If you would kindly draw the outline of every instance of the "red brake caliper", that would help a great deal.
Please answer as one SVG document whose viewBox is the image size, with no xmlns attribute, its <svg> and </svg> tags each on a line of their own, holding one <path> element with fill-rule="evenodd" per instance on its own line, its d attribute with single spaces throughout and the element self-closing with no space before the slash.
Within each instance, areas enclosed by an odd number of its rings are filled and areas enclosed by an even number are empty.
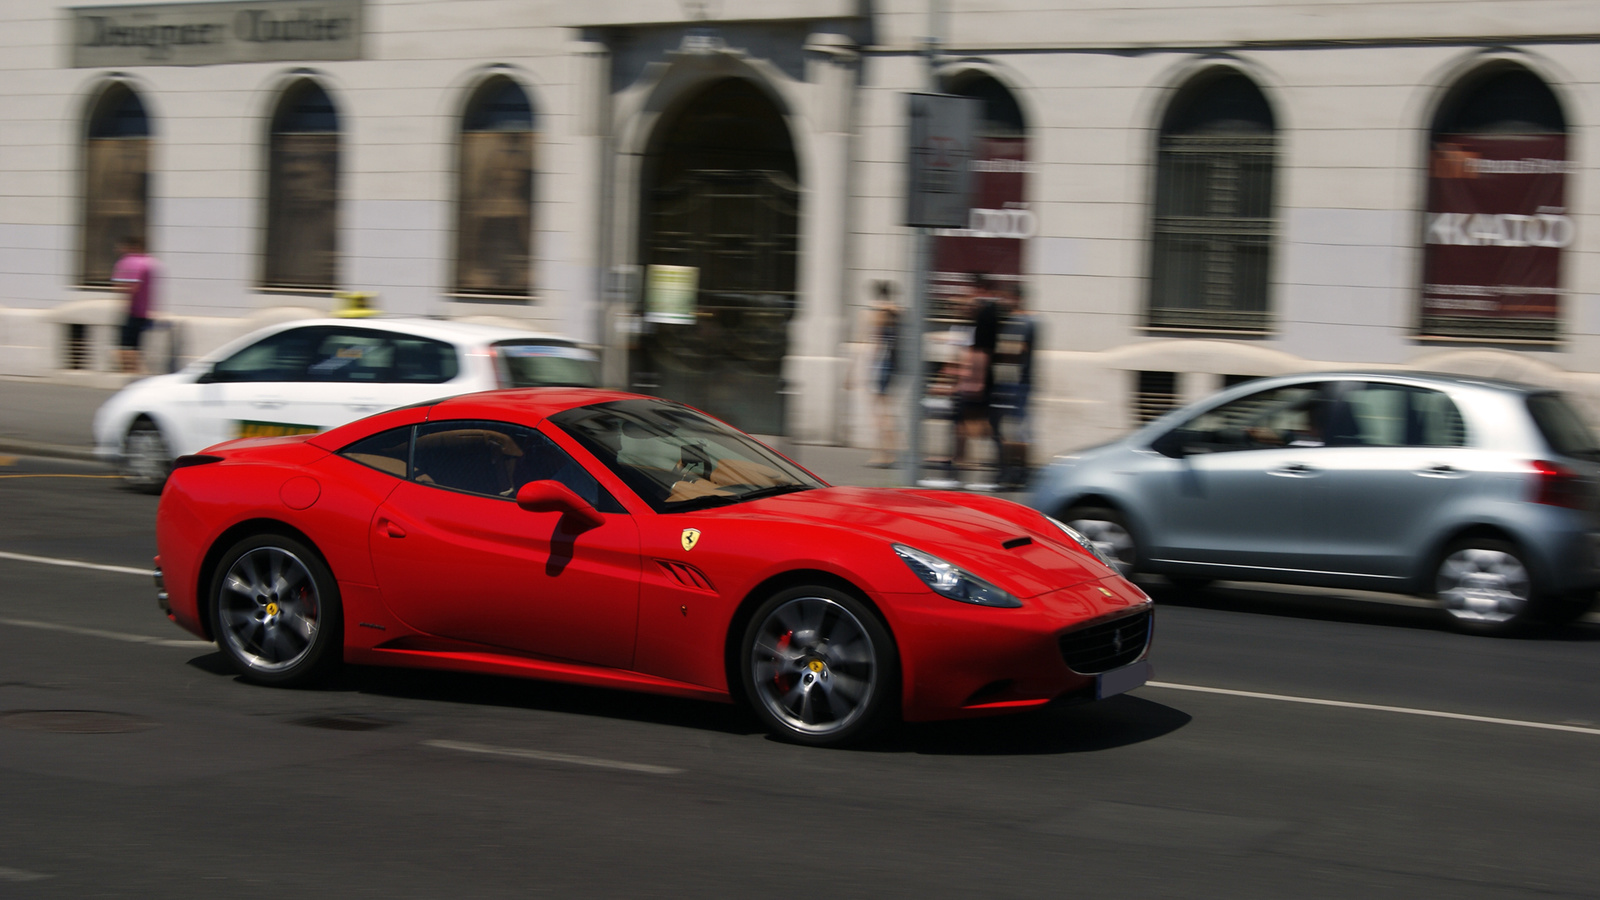
<svg viewBox="0 0 1600 900">
<path fill-rule="evenodd" d="M 781 653 L 788 650 L 792 641 L 793 631 L 788 631 L 778 641 L 777 648 Z M 780 692 L 787 692 L 791 687 L 784 683 L 785 677 L 785 673 L 780 671 L 775 673 L 774 678 L 774 683 Z"/>
</svg>

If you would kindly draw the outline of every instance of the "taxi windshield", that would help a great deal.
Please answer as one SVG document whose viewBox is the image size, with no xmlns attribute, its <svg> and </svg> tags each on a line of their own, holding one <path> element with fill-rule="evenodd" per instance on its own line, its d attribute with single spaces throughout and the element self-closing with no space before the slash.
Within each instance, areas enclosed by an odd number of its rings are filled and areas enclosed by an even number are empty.
<svg viewBox="0 0 1600 900">
<path fill-rule="evenodd" d="M 640 398 L 569 409 L 549 419 L 584 446 L 657 512 L 667 513 L 691 511 L 828 486 L 749 436 L 694 410 L 671 402 Z"/>
</svg>

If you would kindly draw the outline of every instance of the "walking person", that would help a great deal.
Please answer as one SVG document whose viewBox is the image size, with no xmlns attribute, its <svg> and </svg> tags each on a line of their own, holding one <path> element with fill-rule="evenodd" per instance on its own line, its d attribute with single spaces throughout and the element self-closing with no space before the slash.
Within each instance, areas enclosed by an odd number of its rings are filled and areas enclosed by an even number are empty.
<svg viewBox="0 0 1600 900">
<path fill-rule="evenodd" d="M 998 437 L 1001 465 L 998 479 L 1001 490 L 1022 490 L 1027 486 L 1031 437 L 1028 409 L 1034 378 L 1034 353 L 1037 337 L 1037 321 L 1026 309 L 1024 289 L 1017 283 L 1003 293 L 994 360 L 994 384 L 991 409 L 991 426 Z"/>
<path fill-rule="evenodd" d="M 895 287 L 891 281 L 881 280 L 874 283 L 874 300 L 868 322 L 873 347 L 870 372 L 876 430 L 875 452 L 868 462 L 869 466 L 880 468 L 893 467 L 899 447 L 899 436 L 890 395 L 898 367 L 900 311 L 894 299 Z"/>
<path fill-rule="evenodd" d="M 126 299 L 125 316 L 121 332 L 118 355 L 120 371 L 127 374 L 142 375 L 146 373 L 141 346 L 143 335 L 151 326 L 155 291 L 158 278 L 158 264 L 147 253 L 144 241 L 139 235 L 130 235 L 119 240 L 117 247 L 119 258 L 113 269 L 112 280 L 118 293 Z"/>
<path fill-rule="evenodd" d="M 995 463 L 999 463 L 999 437 L 992 424 L 993 361 L 997 339 L 1000 310 L 993 286 L 986 276 L 975 272 L 973 276 L 973 288 L 967 306 L 971 321 L 971 339 L 962 352 L 962 359 L 955 391 L 956 410 L 955 441 L 952 458 L 956 468 L 979 468 L 976 461 L 967 463 L 967 450 L 987 436 L 996 442 Z"/>
</svg>

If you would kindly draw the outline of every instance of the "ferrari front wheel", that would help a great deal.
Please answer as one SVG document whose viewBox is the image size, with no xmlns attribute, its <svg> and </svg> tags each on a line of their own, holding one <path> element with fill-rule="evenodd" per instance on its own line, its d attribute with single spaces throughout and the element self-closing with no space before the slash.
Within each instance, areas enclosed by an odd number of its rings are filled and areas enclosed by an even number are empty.
<svg viewBox="0 0 1600 900">
<path fill-rule="evenodd" d="M 209 590 L 214 638 L 231 663 L 246 679 L 265 684 L 289 686 L 311 683 L 339 662 L 342 656 L 342 622 L 338 589 L 331 572 L 315 552 L 297 540 L 277 534 L 260 534 L 238 542 L 222 558 Z"/>
<path fill-rule="evenodd" d="M 848 593 L 828 587 L 812 586 L 788 589 L 770 598 L 755 611 L 742 641 L 741 668 L 745 692 L 758 716 L 777 737 L 799 743 L 820 746 L 838 746 L 862 739 L 889 722 L 895 709 L 899 680 L 898 656 L 889 632 L 873 610 Z"/>
</svg>

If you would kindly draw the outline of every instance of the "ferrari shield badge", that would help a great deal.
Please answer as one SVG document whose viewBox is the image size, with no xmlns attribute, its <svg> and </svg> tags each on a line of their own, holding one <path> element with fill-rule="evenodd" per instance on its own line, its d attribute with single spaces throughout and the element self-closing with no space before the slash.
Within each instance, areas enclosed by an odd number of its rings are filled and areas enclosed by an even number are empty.
<svg viewBox="0 0 1600 900">
<path fill-rule="evenodd" d="M 688 528 L 683 530 L 681 537 L 682 545 L 685 551 L 690 551 L 695 547 L 701 535 L 700 530 L 693 528 Z"/>
</svg>

